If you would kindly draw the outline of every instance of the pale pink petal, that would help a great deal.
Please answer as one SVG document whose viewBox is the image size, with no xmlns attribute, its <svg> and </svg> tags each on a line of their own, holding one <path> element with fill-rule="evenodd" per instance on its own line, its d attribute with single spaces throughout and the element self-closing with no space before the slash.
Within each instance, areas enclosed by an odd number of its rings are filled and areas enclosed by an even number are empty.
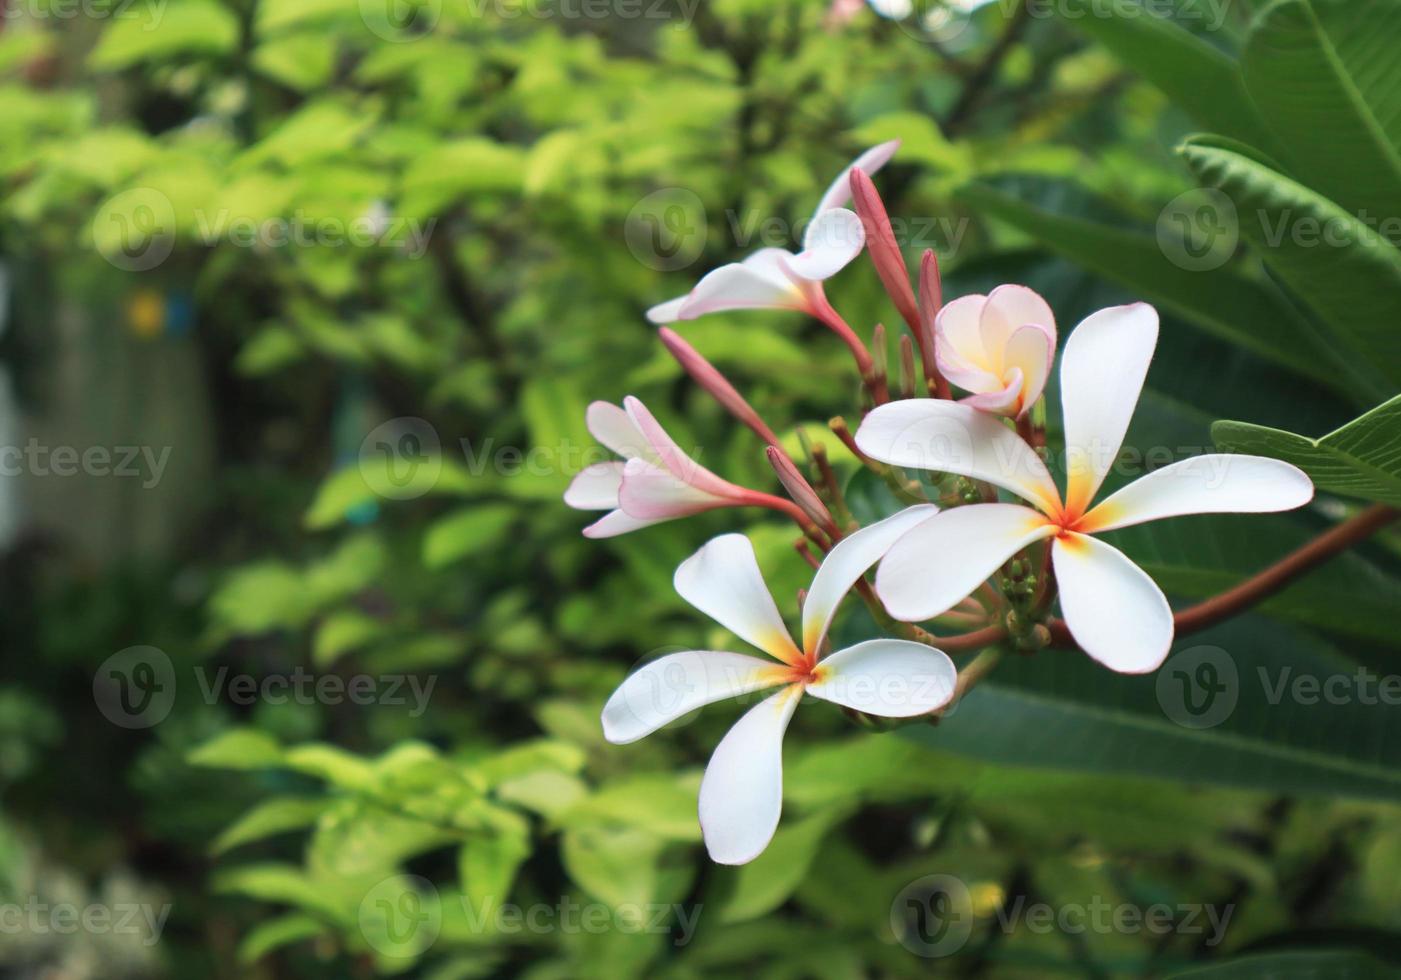
<svg viewBox="0 0 1401 980">
<path fill-rule="evenodd" d="M 1047 329 L 1054 336 L 1054 315 L 1046 301 L 1036 292 L 1024 286 L 1012 284 L 997 286 L 988 296 L 980 317 L 979 329 L 983 348 L 991 360 L 997 361 L 1015 331 L 1028 324 L 1035 324 Z M 1009 365 L 1004 361 L 997 365 L 998 374 Z"/>
<path fill-rule="evenodd" d="M 1130 420 L 1137 403 L 1156 344 L 1159 318 L 1154 308 L 1144 303 L 1102 309 L 1083 320 L 1067 340 L 1061 363 L 1061 386 L 1068 473 L 1066 508 L 1071 516 L 1086 511 L 1119 451 Z"/>
<path fill-rule="evenodd" d="M 901 718 L 923 715 L 945 706 L 953 697 L 958 672 L 949 657 L 941 651 L 920 643 L 895 639 L 876 639 L 857 644 L 832 654 L 816 669 L 820 680 L 806 685 L 806 692 L 816 697 L 872 715 Z"/>
<path fill-rule="evenodd" d="M 935 319 L 936 349 L 936 361 L 940 371 L 953 383 L 967 391 L 978 392 L 1000 384 L 1000 378 L 991 372 L 982 344 L 979 328 L 981 313 L 987 297 L 977 294 L 970 294 L 953 300 L 942 307 Z"/>
<path fill-rule="evenodd" d="M 1093 658 L 1116 672 L 1135 674 L 1150 672 L 1160 666 L 1169 652 L 1174 632 L 1172 610 L 1160 589 L 1142 569 L 1111 545 L 1084 534 L 1070 533 L 1059 536 L 1052 545 L 1052 559 L 1060 594 L 1060 603 L 1065 622 L 1076 643 Z"/>
<path fill-rule="evenodd" d="M 867 150 L 843 170 L 827 189 L 814 213 L 814 219 L 828 209 L 844 207 L 851 201 L 850 184 L 850 173 L 853 168 L 860 167 L 868 176 L 873 175 L 887 163 L 898 149 L 901 141 L 897 139 L 880 144 Z"/>
<path fill-rule="evenodd" d="M 934 399 L 908 399 L 879 406 L 868 414 L 855 435 L 856 444 L 865 453 L 877 460 L 903 467 L 959 474 L 970 478 L 984 480 L 1021 496 L 1051 514 L 1058 513 L 1059 494 L 1043 461 L 1016 433 L 996 418 L 965 405 Z"/>
<path fill-rule="evenodd" d="M 970 406 L 983 412 L 1010 417 L 1018 415 L 1022 401 L 1023 375 L 1020 369 L 1014 368 L 1009 372 L 1004 388 L 975 394 L 960 399 L 960 403 Z"/>
<path fill-rule="evenodd" d="M 859 217 L 852 211 L 842 208 L 822 211 L 806 228 L 802 253 L 782 260 L 790 273 L 807 281 L 822 281 L 836 274 L 860 254 L 865 242 L 864 228 Z"/>
<path fill-rule="evenodd" d="M 647 458 L 649 454 L 647 442 L 642 433 L 624 408 L 607 402 L 595 401 L 589 405 L 586 411 L 586 425 L 589 431 L 601 444 L 626 459 L 640 457 Z"/>
<path fill-rule="evenodd" d="M 690 298 L 690 293 L 656 305 L 647 310 L 646 316 L 653 324 L 666 324 L 674 322 L 680 319 L 681 310 Z"/>
<path fill-rule="evenodd" d="M 1019 370 L 1024 380 L 1020 414 L 1030 410 L 1042 394 L 1051 369 L 1055 350 L 1054 331 L 1038 324 L 1029 324 L 1014 330 L 1005 347 L 1003 358 L 1005 368 L 1009 371 Z"/>
<path fill-rule="evenodd" d="M 659 523 L 662 519 L 638 519 L 620 509 L 611 512 L 583 529 L 583 536 L 592 539 L 603 539 L 617 536 Z"/>
<path fill-rule="evenodd" d="M 1106 498 L 1077 525 L 1077 530 L 1092 533 L 1180 515 L 1214 513 L 1259 513 L 1292 510 L 1311 501 L 1315 489 L 1309 477 L 1300 469 L 1282 460 L 1234 454 L 1209 454 L 1183 460 L 1143 476 Z"/>
<path fill-rule="evenodd" d="M 877 570 L 875 589 L 885 607 L 896 618 L 910 623 L 930 619 L 947 611 L 970 594 L 1015 553 L 1033 542 L 1056 534 L 1056 528 L 1035 510 L 1015 504 L 992 503 L 967 505 L 945 510 L 918 525 L 892 546 Z"/>
<path fill-rule="evenodd" d="M 842 539 L 827 555 L 815 575 L 803 606 L 803 649 L 811 655 L 818 651 L 840 602 L 862 575 L 884 555 L 894 543 L 911 529 L 939 512 L 935 505 L 916 505 L 861 529 Z"/>
<path fill-rule="evenodd" d="M 646 451 L 643 456 L 669 471 L 676 479 L 710 495 L 738 499 L 745 495 L 745 490 L 720 478 L 698 463 L 680 448 L 640 400 L 631 396 L 624 398 L 624 407 L 631 421 L 645 441 Z"/>
<path fill-rule="evenodd" d="M 802 292 L 784 275 L 780 261 L 791 256 L 784 249 L 766 248 L 758 251 L 741 262 L 722 266 L 703 277 L 676 313 L 680 320 L 694 319 L 705 314 L 727 310 L 772 308 L 781 309 L 803 309 L 808 304 Z"/>
<path fill-rule="evenodd" d="M 607 701 L 601 718 L 605 739 L 616 744 L 630 743 L 705 705 L 784 683 L 788 668 L 756 657 L 722 651 L 686 651 L 667 655 L 644 665 L 628 676 Z"/>
<path fill-rule="evenodd" d="M 624 463 L 620 461 L 608 461 L 587 466 L 574 477 L 564 495 L 564 503 L 572 508 L 586 510 L 612 509 L 618 506 L 619 489 L 622 482 Z"/>
<path fill-rule="evenodd" d="M 699 794 L 699 818 L 706 847 L 712 860 L 722 864 L 744 864 L 759 856 L 772 838 L 780 819 L 782 802 L 782 739 L 801 695 L 801 688 L 791 685 L 750 709 L 729 731 L 714 752 L 705 771 Z"/>
<path fill-rule="evenodd" d="M 626 462 L 619 489 L 618 506 L 629 515 L 642 520 L 657 521 L 687 516 L 718 507 L 732 505 L 736 502 L 731 498 L 717 496 L 679 480 L 669 472 L 640 459 Z"/>
<path fill-rule="evenodd" d="M 684 599 L 742 639 L 786 663 L 795 664 L 801 657 L 781 617 L 759 569 L 751 542 L 742 534 L 728 534 L 714 538 L 678 567 L 674 577 L 675 588 Z"/>
</svg>

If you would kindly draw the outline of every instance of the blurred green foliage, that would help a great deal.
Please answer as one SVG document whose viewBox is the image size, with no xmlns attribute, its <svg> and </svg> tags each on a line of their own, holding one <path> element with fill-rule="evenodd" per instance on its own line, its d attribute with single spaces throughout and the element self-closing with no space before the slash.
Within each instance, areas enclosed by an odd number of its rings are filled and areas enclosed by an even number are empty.
<svg viewBox="0 0 1401 980">
<path fill-rule="evenodd" d="M 808 577 L 787 530 L 730 511 L 593 543 L 558 497 L 593 449 L 582 419 L 588 400 L 643 396 L 683 445 L 705 446 L 702 463 L 738 483 L 773 485 L 759 446 L 683 378 L 641 315 L 707 270 L 763 244 L 785 246 L 829 179 L 864 146 L 898 136 L 905 144 L 879 183 L 911 249 L 938 249 L 951 295 L 1017 280 L 1044 292 L 1067 328 L 1092 308 L 1142 297 L 1165 308 L 1164 337 L 1130 444 L 1203 451 L 1215 420 L 1221 442 L 1319 463 L 1325 507 L 1240 527 L 1201 519 L 1123 532 L 1120 542 L 1178 599 L 1226 588 L 1363 499 L 1396 500 L 1394 409 L 1339 429 L 1396 389 L 1394 256 L 1278 254 L 1240 229 L 1212 269 L 1183 269 L 1160 230 L 1169 202 L 1198 185 L 1295 209 L 1395 205 L 1384 169 L 1399 140 L 1339 118 L 1340 108 L 1251 101 L 1314 65 L 1296 29 L 1289 62 L 1274 63 L 1242 3 L 1158 19 L 1121 0 L 1086 18 L 992 3 L 939 31 L 862 12 L 836 28 L 823 2 L 736 0 L 627 7 L 664 15 L 567 16 L 564 5 L 189 0 L 95 7 L 62 19 L 53 0 L 0 22 L 0 254 L 15 272 L 16 316 L 4 349 L 24 399 L 52 389 L 57 311 L 72 303 L 141 352 L 176 347 L 197 386 L 162 412 L 201 420 L 212 467 L 176 489 L 199 506 L 169 514 L 174 540 L 91 562 L 70 548 L 23 542 L 6 559 L 5 671 L 0 676 L 0 879 L 9 894 L 141 894 L 172 909 L 160 942 L 94 951 L 63 937 L 0 949 L 0 966 L 66 964 L 72 976 L 466 977 L 927 976 L 931 962 L 901 944 L 905 887 L 935 873 L 969 885 L 970 941 L 947 961 L 953 972 L 1001 977 L 1162 975 L 1249 948 L 1310 942 L 1340 975 L 1394 960 L 1401 907 L 1394 706 L 1280 713 L 1248 702 L 1220 729 L 1190 730 L 1162 716 L 1146 683 L 1039 660 L 1011 666 L 939 728 L 873 735 L 830 712 L 800 712 L 788 745 L 785 820 L 767 853 L 740 870 L 706 863 L 694 814 L 700 768 L 729 718 L 721 708 L 629 748 L 604 744 L 597 712 L 627 670 L 656 651 L 728 645 L 671 592 L 672 568 L 713 532 L 746 530 L 784 610 Z M 1383 664 L 1398 652 L 1395 542 L 1347 556 L 1207 643 L 1229 649 L 1244 671 L 1282 661 L 1328 671 Z M 686 325 L 685 333 L 792 443 L 858 396 L 843 350 L 816 325 L 778 314 L 733 314 Z M 93 677 L 109 656 L 136 643 L 164 650 L 178 685 L 170 711 L 149 727 L 116 727 L 93 705 Z M 1044 931 L 999 925 L 1017 902 L 1230 908 L 1226 929 Z M 1400 95 L 1359 33 L 1396 34 L 1394 4 L 1314 2 L 1391 107 Z M 364 463 L 387 419 L 423 420 L 425 467 L 387 493 Z M 296 678 L 375 682 L 373 704 L 326 697 L 239 697 L 217 677 Z M 861 331 L 891 317 L 868 270 L 854 267 L 829 294 Z M 1335 180 L 1318 144 L 1350 147 L 1359 130 L 1375 145 Z M 1335 123 L 1335 139 L 1280 140 L 1312 120 Z M 1285 0 L 1268 25 L 1283 32 L 1313 7 Z M 547 910 L 538 928 L 495 914 L 504 904 Z M 1360 472 L 1346 463 L 1380 434 L 1379 462 Z M 605 910 L 598 929 L 568 918 L 569 904 Z"/>
</svg>

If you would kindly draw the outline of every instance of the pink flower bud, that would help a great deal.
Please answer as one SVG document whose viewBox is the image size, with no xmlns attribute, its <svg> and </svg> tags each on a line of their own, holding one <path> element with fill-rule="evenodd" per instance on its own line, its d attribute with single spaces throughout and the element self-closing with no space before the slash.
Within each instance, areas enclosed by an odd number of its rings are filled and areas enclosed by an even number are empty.
<svg viewBox="0 0 1401 980">
<path fill-rule="evenodd" d="M 867 248 L 878 275 L 900 314 L 913 332 L 919 330 L 919 317 L 907 267 L 895 238 L 885 207 L 869 177 L 859 168 L 853 168 L 850 177 L 854 208 L 864 227 Z"/>
</svg>

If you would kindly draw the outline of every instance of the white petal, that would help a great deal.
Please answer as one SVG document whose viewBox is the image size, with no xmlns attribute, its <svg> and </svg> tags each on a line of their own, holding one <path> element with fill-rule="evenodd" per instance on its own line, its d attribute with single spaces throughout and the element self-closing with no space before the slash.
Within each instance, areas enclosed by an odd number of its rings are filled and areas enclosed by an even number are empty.
<svg viewBox="0 0 1401 980">
<path fill-rule="evenodd" d="M 601 444 L 626 459 L 648 456 L 647 441 L 628 413 L 620 406 L 601 401 L 595 401 L 589 405 L 586 411 L 586 425 L 589 431 Z"/>
<path fill-rule="evenodd" d="M 980 319 L 987 297 L 979 294 L 969 294 L 950 301 L 941 308 L 935 319 L 936 343 L 936 361 L 941 372 L 955 384 L 968 391 L 981 392 L 999 381 L 997 375 L 993 373 L 982 345 L 980 330 Z"/>
<path fill-rule="evenodd" d="M 616 744 L 630 743 L 705 705 L 783 683 L 787 668 L 762 659 L 737 653 L 714 651 L 687 651 L 667 655 L 646 664 L 628 676 L 610 697 L 603 710 L 601 718 L 605 739 Z"/>
<path fill-rule="evenodd" d="M 865 151 L 851 164 L 846 167 L 828 187 L 814 213 L 814 219 L 828 209 L 846 206 L 851 201 L 850 182 L 850 173 L 853 168 L 859 167 L 869 176 L 873 175 L 885 165 L 898 149 L 901 141 L 897 139 L 880 144 Z"/>
<path fill-rule="evenodd" d="M 876 572 L 876 592 L 888 611 L 898 619 L 910 622 L 927 620 L 946 611 L 970 594 L 1016 552 L 1030 543 L 1051 536 L 1057 531 L 1040 513 L 1017 504 L 971 504 L 946 510 L 924 522 L 900 539 L 889 551 Z"/>
<path fill-rule="evenodd" d="M 1158 332 L 1158 316 L 1154 308 L 1144 303 L 1102 309 L 1083 320 L 1068 338 L 1061 362 L 1061 386 L 1068 473 L 1066 508 L 1073 515 L 1085 512 L 1119 451 L 1155 349 Z"/>
<path fill-rule="evenodd" d="M 941 651 L 920 643 L 894 639 L 878 639 L 860 643 L 840 651 L 827 658 L 817 669 L 821 680 L 806 685 L 806 693 L 865 713 L 884 717 L 903 718 L 926 714 L 944 706 L 952 699 L 958 672 L 949 657 Z"/>
<path fill-rule="evenodd" d="M 654 324 L 667 324 L 679 320 L 681 309 L 690 297 L 690 293 L 671 300 L 653 306 L 646 313 L 647 318 Z"/>
<path fill-rule="evenodd" d="M 884 555 L 894 543 L 910 530 L 939 512 L 935 505 L 916 505 L 861 529 L 841 540 L 825 558 L 815 575 L 803 607 L 803 647 L 810 655 L 818 650 L 841 600 L 862 575 Z"/>
<path fill-rule="evenodd" d="M 686 516 L 733 503 L 730 499 L 716 496 L 676 479 L 672 474 L 643 460 L 633 459 L 625 464 L 618 495 L 618 506 L 632 517 L 649 521 L 666 520 Z"/>
<path fill-rule="evenodd" d="M 1302 506 L 1312 500 L 1314 488 L 1310 478 L 1299 468 L 1280 460 L 1235 454 L 1208 454 L 1183 460 L 1145 475 L 1103 500 L 1077 526 L 1077 530 L 1094 533 L 1174 516 L 1210 513 L 1261 513 L 1289 510 Z"/>
<path fill-rule="evenodd" d="M 699 790 L 699 817 L 703 835 L 711 859 L 720 864 L 744 864 L 756 858 L 770 842 L 779 822 L 782 802 L 782 739 L 801 695 L 801 688 L 793 684 L 750 709 L 726 734 L 709 761 Z"/>
<path fill-rule="evenodd" d="M 1008 374 L 1008 378 L 1004 386 L 998 389 L 980 392 L 960 399 L 960 403 L 970 406 L 980 411 L 1006 417 L 1012 417 L 1018 415 L 1022 403 L 1023 375 L 1020 369 L 1012 368 Z"/>
<path fill-rule="evenodd" d="M 722 266 L 703 277 L 677 312 L 678 319 L 687 320 L 709 313 L 728 310 L 774 308 L 803 308 L 805 300 L 801 292 L 783 276 L 777 260 L 790 254 L 781 249 L 763 249 L 741 262 Z"/>
<path fill-rule="evenodd" d="M 872 458 L 899 466 L 959 474 L 988 482 L 1011 491 L 1053 514 L 1059 509 L 1059 494 L 1044 463 L 1018 435 L 996 418 L 965 405 L 934 399 L 908 399 L 879 406 L 868 414 L 854 437 L 860 449 Z"/>
<path fill-rule="evenodd" d="M 984 349 L 994 361 L 1001 359 L 1001 355 L 1012 335 L 1024 325 L 1037 325 L 1049 330 L 1054 337 L 1054 315 L 1046 301 L 1036 292 L 1024 286 L 1008 284 L 995 288 L 988 296 L 980 318 L 979 329 Z M 998 371 L 1007 366 L 1004 362 L 998 366 Z"/>
<path fill-rule="evenodd" d="M 784 260 L 789 271 L 800 278 L 810 281 L 822 281 L 834 275 L 859 255 L 865 243 L 864 227 L 855 212 L 841 208 L 823 211 L 808 226 L 805 233 L 803 252 Z"/>
<path fill-rule="evenodd" d="M 1060 603 L 1066 625 L 1079 646 L 1094 659 L 1117 672 L 1134 674 L 1154 671 L 1169 653 L 1174 631 L 1172 611 L 1164 595 L 1148 575 L 1119 550 L 1086 534 L 1070 533 L 1059 536 L 1052 545 L 1053 565 L 1060 591 Z"/>
<path fill-rule="evenodd" d="M 617 536 L 659 523 L 663 519 L 641 519 L 632 516 L 620 509 L 611 512 L 583 529 L 583 536 L 592 539 L 602 539 Z"/>
<path fill-rule="evenodd" d="M 574 477 L 564 495 L 564 503 L 572 508 L 586 510 L 612 509 L 618 507 L 618 496 L 625 464 L 620 461 L 608 461 L 587 466 Z"/>
<path fill-rule="evenodd" d="M 786 663 L 795 664 L 800 658 L 759 569 L 752 545 L 746 536 L 739 534 L 727 534 L 712 539 L 677 568 L 674 579 L 676 591 L 691 604 L 749 643 Z"/>
<path fill-rule="evenodd" d="M 1008 371 L 1019 370 L 1024 380 L 1024 389 L 1021 400 L 1021 412 L 1029 410 L 1041 396 L 1050 372 L 1055 352 L 1054 332 L 1047 332 L 1047 328 L 1034 324 L 1021 327 L 1014 331 L 1009 339 L 1003 354 L 1004 365 Z"/>
</svg>

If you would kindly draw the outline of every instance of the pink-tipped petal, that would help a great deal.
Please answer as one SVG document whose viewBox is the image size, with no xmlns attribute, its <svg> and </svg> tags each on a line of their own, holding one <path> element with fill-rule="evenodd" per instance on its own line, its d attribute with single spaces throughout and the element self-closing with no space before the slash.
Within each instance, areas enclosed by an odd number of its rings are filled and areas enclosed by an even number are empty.
<svg viewBox="0 0 1401 980">
<path fill-rule="evenodd" d="M 850 174 L 853 168 L 859 168 L 869 175 L 873 175 L 887 163 L 898 149 L 901 141 L 897 139 L 880 144 L 865 151 L 839 174 L 826 190 L 814 213 L 814 218 L 830 208 L 844 207 L 851 201 L 850 186 Z"/>
<path fill-rule="evenodd" d="M 623 408 L 645 441 L 647 449 L 645 458 L 660 465 L 679 481 L 709 495 L 739 500 L 745 496 L 745 490 L 720 478 L 698 463 L 680 448 L 640 400 L 632 396 L 624 398 Z"/>
<path fill-rule="evenodd" d="M 1020 412 L 1022 403 L 1023 377 L 1021 370 L 1015 368 L 1010 371 L 1006 385 L 1003 389 L 974 394 L 959 400 L 961 404 L 970 406 L 982 412 L 1008 417 L 1016 417 Z"/>
<path fill-rule="evenodd" d="M 1034 450 L 998 419 L 968 406 L 936 399 L 908 399 L 879 406 L 867 415 L 854 437 L 859 448 L 869 457 L 898 466 L 952 473 L 987 481 L 1021 496 L 1050 515 L 1058 513 L 1061 498 L 1045 465 Z"/>
<path fill-rule="evenodd" d="M 1060 535 L 1052 544 L 1052 558 L 1065 623 L 1077 644 L 1093 658 L 1116 672 L 1135 674 L 1151 672 L 1161 665 L 1170 649 L 1174 633 L 1173 613 L 1161 590 L 1144 571 L 1113 546 L 1084 534 L 1069 533 Z"/>
<path fill-rule="evenodd" d="M 895 639 L 877 639 L 860 643 L 832 654 L 819 669 L 820 680 L 806 686 L 806 692 L 816 697 L 871 715 L 894 718 L 907 718 L 926 714 L 945 706 L 953 698 L 958 672 L 949 657 L 941 651 L 920 643 Z"/>
<path fill-rule="evenodd" d="M 825 558 L 815 575 L 803 607 L 803 648 L 810 655 L 818 652 L 840 602 L 867 570 L 884 556 L 889 549 L 908 532 L 939 512 L 933 504 L 913 506 L 855 532 L 840 541 Z"/>
<path fill-rule="evenodd" d="M 1209 454 L 1182 460 L 1143 476 L 1105 499 L 1085 516 L 1076 529 L 1094 533 L 1175 516 L 1212 513 L 1261 513 L 1291 510 L 1309 503 L 1315 491 L 1311 480 L 1302 470 L 1282 460 L 1233 454 Z"/>
<path fill-rule="evenodd" d="M 1024 286 L 1013 284 L 997 286 L 989 295 L 980 320 L 980 331 L 984 349 L 992 357 L 994 351 L 1001 351 L 1018 328 L 1028 324 L 1037 324 L 1047 328 L 1054 337 L 1055 324 L 1054 315 L 1046 301 L 1036 292 Z"/>
<path fill-rule="evenodd" d="M 1040 513 L 1019 505 L 995 503 L 967 505 L 943 511 L 911 530 L 890 549 L 876 572 L 876 591 L 888 611 L 900 621 L 915 622 L 930 619 L 947 611 L 970 594 L 1016 552 L 1034 542 L 1053 535 L 1056 530 Z"/>
<path fill-rule="evenodd" d="M 717 651 L 687 651 L 667 655 L 644 665 L 628 676 L 607 701 L 601 717 L 605 739 L 615 744 L 628 744 L 705 705 L 784 683 L 786 669 L 769 661 L 737 653 Z"/>
<path fill-rule="evenodd" d="M 790 686 L 754 706 L 730 729 L 713 754 L 703 776 L 699 797 L 699 818 L 707 851 L 714 862 L 732 865 L 745 864 L 757 857 L 769 845 L 779 822 L 782 804 L 782 740 L 802 692 L 797 686 Z"/>
<path fill-rule="evenodd" d="M 750 540 L 741 534 L 727 534 L 712 539 L 677 568 L 674 578 L 675 589 L 686 601 L 747 642 L 786 663 L 795 664 L 800 660 L 800 654 L 786 628 L 761 573 Z"/>
<path fill-rule="evenodd" d="M 586 425 L 589 431 L 602 445 L 626 459 L 641 457 L 648 458 L 650 451 L 642 433 L 624 408 L 607 402 L 595 401 L 589 405 L 586 411 Z"/>
<path fill-rule="evenodd" d="M 648 309 L 646 316 L 653 324 L 665 324 L 675 322 L 681 318 L 681 311 L 690 298 L 690 293 L 656 305 Z"/>
<path fill-rule="evenodd" d="M 623 477 L 624 463 L 620 461 L 608 461 L 587 466 L 574 477 L 564 495 L 564 503 L 572 508 L 584 510 L 595 510 L 612 509 L 618 507 L 618 496 Z"/>
<path fill-rule="evenodd" d="M 662 522 L 655 519 L 642 519 L 636 518 L 619 509 L 610 512 L 592 524 L 585 527 L 582 532 L 585 537 L 592 539 L 604 539 L 632 532 Z"/>
<path fill-rule="evenodd" d="M 936 362 L 941 373 L 951 382 L 967 391 L 979 392 L 1002 386 L 1000 377 L 992 372 L 991 363 L 982 346 L 980 319 L 987 298 L 975 293 L 951 301 L 942 307 L 935 321 L 936 347 Z"/>
<path fill-rule="evenodd" d="M 1061 360 L 1061 385 L 1068 477 L 1066 508 L 1073 515 L 1086 511 L 1120 449 L 1143 385 L 1159 332 L 1157 310 L 1143 302 L 1100 310 L 1081 322 L 1068 338 Z"/>
<path fill-rule="evenodd" d="M 626 462 L 620 485 L 618 497 L 620 509 L 636 519 L 655 521 L 668 520 L 735 503 L 733 499 L 714 495 L 677 479 L 669 472 L 640 459 Z"/>
<path fill-rule="evenodd" d="M 1048 378 L 1054 358 L 1055 342 L 1053 329 L 1037 324 L 1028 324 L 1015 330 L 1006 344 L 1004 354 L 1004 364 L 1007 371 L 1019 371 L 1023 379 L 1023 387 L 1019 414 L 1023 414 L 1031 408 L 1041 396 Z"/>
</svg>

